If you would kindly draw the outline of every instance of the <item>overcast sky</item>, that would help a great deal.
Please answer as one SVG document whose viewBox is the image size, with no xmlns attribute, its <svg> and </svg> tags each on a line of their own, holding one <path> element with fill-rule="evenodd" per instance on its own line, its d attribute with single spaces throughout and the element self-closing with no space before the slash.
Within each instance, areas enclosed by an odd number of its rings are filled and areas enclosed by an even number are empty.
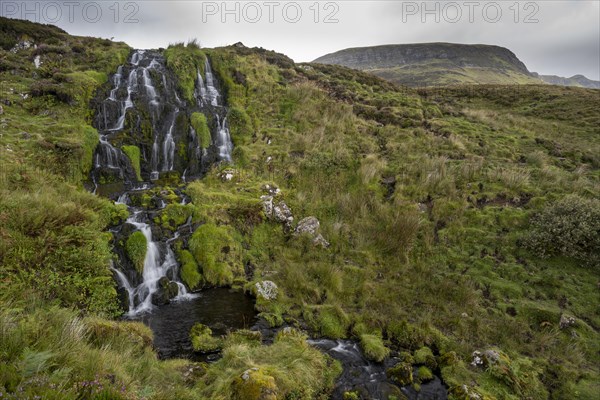
<svg viewBox="0 0 600 400">
<path fill-rule="evenodd" d="M 56 24 L 72 34 L 104 37 L 126 42 L 136 48 L 166 47 L 170 43 L 197 38 L 205 48 L 242 42 L 248 46 L 258 46 L 284 53 L 297 61 L 310 61 L 322 55 L 345 48 L 398 43 L 441 42 L 494 44 L 509 48 L 526 64 L 530 71 L 567 76 L 583 74 L 592 79 L 600 79 L 600 0 L 556 1 L 473 1 L 469 0 L 449 1 L 318 1 L 313 0 L 281 1 L 174 1 L 158 0 L 120 1 L 115 8 L 116 1 L 18 1 L 2 0 L 1 11 L 3 16 L 27 19 Z"/>
</svg>

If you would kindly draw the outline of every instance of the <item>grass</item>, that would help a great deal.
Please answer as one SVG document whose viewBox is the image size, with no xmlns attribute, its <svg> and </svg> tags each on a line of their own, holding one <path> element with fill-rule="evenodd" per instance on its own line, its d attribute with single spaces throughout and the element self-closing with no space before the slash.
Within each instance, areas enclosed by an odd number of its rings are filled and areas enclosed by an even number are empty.
<svg viewBox="0 0 600 400">
<path fill-rule="evenodd" d="M 135 231 L 127 239 L 125 245 L 126 252 L 128 257 L 134 266 L 138 273 L 142 274 L 144 267 L 144 263 L 147 251 L 147 240 L 143 233 L 139 231 Z"/>
<path fill-rule="evenodd" d="M 209 56 L 226 94 L 235 149 L 233 165 L 213 167 L 201 181 L 193 182 L 185 189 L 193 204 L 182 206 L 174 189 L 162 186 L 131 196 L 132 204 L 150 206 L 162 198 L 169 206 L 153 217 L 168 232 L 192 218 L 196 230 L 188 242 L 175 242 L 184 280 L 190 289 L 208 285 L 251 286 L 266 279 L 278 285 L 278 299 L 257 302 L 257 310 L 272 325 L 303 326 L 315 335 L 359 340 L 373 359 L 382 359 L 387 349 L 407 355 L 387 374 L 399 383 L 419 383 L 413 367 L 439 368 L 452 394 L 459 398 L 467 391 L 492 398 L 589 398 L 597 388 L 600 317 L 597 307 L 598 270 L 580 259 L 580 244 L 594 245 L 584 231 L 565 252 L 546 247 L 559 242 L 541 234 L 565 201 L 574 206 L 568 220 L 582 227 L 593 226 L 593 205 L 599 194 L 598 91 L 533 85 L 460 87 L 415 91 L 342 67 L 305 64 L 296 66 L 286 57 L 259 49 L 229 47 L 201 50 Z M 96 84 L 115 68 L 128 50 L 123 44 L 67 36 L 63 42 L 47 43 L 45 69 L 33 79 L 32 50 L 2 54 L 0 95 L 12 103 L 4 107 L 0 140 L 0 256 L 3 327 L 1 389 L 10 392 L 27 385 L 32 394 L 69 398 L 87 396 L 81 384 L 114 375 L 128 398 L 229 398 L 271 394 L 292 398 L 326 398 L 340 367 L 306 344 L 301 334 L 282 335 L 270 347 L 232 335 L 223 341 L 223 359 L 204 367 L 180 359 L 160 363 L 150 349 L 140 344 L 140 329 L 97 317 L 118 314 L 117 297 L 109 267 L 111 236 L 103 231 L 127 217 L 127 210 L 82 190 L 97 138 L 84 100 L 89 91 L 68 87 L 78 82 Z M 326 249 L 315 247 L 309 239 L 291 236 L 282 226 L 265 218 L 260 198 L 266 184 L 278 186 L 277 201 L 285 201 L 297 221 L 310 215 L 319 218 L 321 234 L 332 244 Z M 196 66 L 204 62 L 193 46 L 174 46 L 171 67 L 188 88 Z M 58 340 L 77 314 L 72 308 L 83 311 L 85 328 L 107 333 L 108 342 L 83 336 Z M 472 352 L 491 348 L 504 354 L 499 368 L 477 368 L 470 365 Z M 560 329 L 561 314 L 575 317 L 575 325 Z M 36 83 L 45 80 L 49 90 L 31 98 Z M 531 244 L 532 236 L 548 250 L 545 257 Z M 234 170 L 232 181 L 221 180 L 223 169 Z M 50 385 L 65 380 L 65 396 Z M 31 292 L 42 301 L 26 305 Z"/>
<path fill-rule="evenodd" d="M 140 150 L 138 146 L 126 145 L 121 148 L 125 154 L 129 159 L 134 170 L 136 174 L 138 181 L 142 180 L 141 176 L 140 155 Z"/>
</svg>

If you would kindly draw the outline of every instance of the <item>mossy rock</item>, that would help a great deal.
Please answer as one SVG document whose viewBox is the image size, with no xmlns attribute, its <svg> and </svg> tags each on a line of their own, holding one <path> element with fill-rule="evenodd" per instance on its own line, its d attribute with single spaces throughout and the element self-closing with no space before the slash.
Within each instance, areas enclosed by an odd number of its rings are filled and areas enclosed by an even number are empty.
<svg viewBox="0 0 600 400">
<path fill-rule="evenodd" d="M 180 226 L 186 223 L 189 217 L 191 217 L 194 211 L 193 205 L 184 205 L 177 203 L 173 203 L 167 205 L 153 220 L 162 227 L 171 231 L 175 230 Z"/>
<path fill-rule="evenodd" d="M 277 400 L 277 395 L 278 389 L 274 378 L 266 373 L 263 369 L 257 368 L 252 368 L 245 371 L 238 377 L 234 381 L 232 386 L 233 392 L 233 399 L 240 400 Z"/>
<path fill-rule="evenodd" d="M 442 367 L 451 366 L 456 365 L 459 361 L 458 355 L 454 351 L 450 351 L 450 352 L 445 353 L 439 357 L 438 358 L 438 364 Z"/>
<path fill-rule="evenodd" d="M 367 359 L 378 362 L 381 362 L 389 355 L 390 351 L 384 344 L 382 339 L 380 335 L 372 334 L 361 334 L 360 337 L 360 343 L 364 353 Z"/>
<path fill-rule="evenodd" d="M 241 245 L 233 238 L 230 228 L 222 226 L 217 226 L 213 224 L 204 224 L 197 229 L 192 236 L 189 242 L 190 251 L 202 270 L 202 273 L 207 283 L 217 286 L 221 286 L 232 285 L 234 278 L 234 272 L 241 275 L 243 273 Z"/>
<path fill-rule="evenodd" d="M 418 368 L 417 373 L 418 380 L 423 383 L 433 380 L 434 376 L 431 370 L 426 366 L 422 366 Z"/>
<path fill-rule="evenodd" d="M 400 359 L 404 362 L 411 364 L 414 364 L 415 362 L 414 358 L 410 352 L 403 351 L 405 352 L 399 352 Z"/>
<path fill-rule="evenodd" d="M 126 242 L 125 247 L 128 257 L 133 264 L 136 270 L 141 274 L 143 273 L 144 265 L 147 249 L 147 242 L 146 238 L 142 232 L 136 231 L 131 234 L 128 238 Z"/>
<path fill-rule="evenodd" d="M 359 394 L 355 391 L 350 391 L 352 392 L 344 392 L 343 396 L 343 400 L 359 400 L 361 399 Z"/>
<path fill-rule="evenodd" d="M 400 386 L 408 386 L 413 384 L 413 369 L 411 364 L 404 362 L 402 362 L 387 370 L 386 374 L 389 379 Z"/>
<path fill-rule="evenodd" d="M 201 288 L 205 281 L 199 271 L 199 268 L 192 254 L 187 250 L 182 250 L 179 255 L 181 267 L 181 271 L 180 275 L 183 282 L 190 290 L 193 290 Z"/>
<path fill-rule="evenodd" d="M 222 339 L 212 336 L 212 330 L 208 327 L 199 323 L 193 325 L 190 331 L 190 338 L 192 342 L 192 346 L 195 351 L 204 352 L 211 352 L 216 351 L 221 349 L 222 345 Z"/>
<path fill-rule="evenodd" d="M 196 133 L 200 147 L 205 149 L 209 147 L 212 141 L 211 136 L 210 129 L 205 115 L 201 113 L 196 112 L 191 115 L 191 124 Z"/>
<path fill-rule="evenodd" d="M 416 351 L 415 350 L 414 356 L 415 364 L 420 364 L 425 365 L 433 370 L 437 368 L 437 361 L 430 348 L 426 347 L 423 347 Z"/>
<path fill-rule="evenodd" d="M 129 159 L 134 170 L 138 181 L 142 181 L 141 174 L 141 170 L 140 157 L 141 153 L 139 147 L 132 145 L 122 145 L 122 150 Z"/>
</svg>

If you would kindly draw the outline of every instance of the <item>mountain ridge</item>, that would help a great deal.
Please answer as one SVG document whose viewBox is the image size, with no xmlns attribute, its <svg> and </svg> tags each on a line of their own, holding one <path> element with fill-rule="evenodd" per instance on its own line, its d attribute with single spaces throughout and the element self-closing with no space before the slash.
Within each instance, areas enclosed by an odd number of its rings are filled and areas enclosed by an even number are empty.
<svg viewBox="0 0 600 400">
<path fill-rule="evenodd" d="M 414 87 L 435 86 L 449 86 L 459 84 L 534 84 L 545 83 L 593 88 L 600 88 L 600 83 L 578 75 L 571 78 L 541 75 L 529 71 L 526 65 L 509 49 L 501 46 L 484 44 L 461 44 L 442 42 L 430 43 L 393 44 L 365 47 L 348 48 L 324 55 L 314 60 L 313 63 L 335 64 L 365 71 L 395 83 Z"/>
</svg>

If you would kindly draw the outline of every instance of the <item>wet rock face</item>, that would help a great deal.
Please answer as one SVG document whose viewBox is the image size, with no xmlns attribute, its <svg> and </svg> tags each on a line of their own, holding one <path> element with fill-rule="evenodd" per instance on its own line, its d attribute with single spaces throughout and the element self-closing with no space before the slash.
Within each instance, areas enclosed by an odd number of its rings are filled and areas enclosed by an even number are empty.
<svg viewBox="0 0 600 400">
<path fill-rule="evenodd" d="M 194 102 L 185 102 L 178 93 L 178 82 L 173 72 L 168 69 L 163 54 L 157 51 L 137 50 L 131 56 L 128 62 L 120 67 L 110 78 L 111 86 L 97 97 L 93 105 L 96 111 L 93 125 L 100 133 L 102 140 L 96 151 L 93 177 L 97 184 L 110 168 L 110 179 L 132 182 L 137 180 L 131 164 L 139 165 L 142 181 L 155 180 L 163 173 L 176 172 L 178 176 L 193 177 L 202 175 L 213 163 L 223 160 L 230 161 L 232 145 L 229 136 L 226 107 L 219 101 L 208 101 L 199 93 L 212 93 L 217 99 L 221 98 L 217 80 L 212 74 L 208 61 L 206 81 L 199 75 L 197 85 L 198 96 Z M 211 144 L 202 144 L 191 124 L 191 116 L 195 111 L 205 115 L 211 135 Z M 140 155 L 132 159 L 131 152 L 124 151 L 126 146 L 136 146 Z"/>
</svg>

